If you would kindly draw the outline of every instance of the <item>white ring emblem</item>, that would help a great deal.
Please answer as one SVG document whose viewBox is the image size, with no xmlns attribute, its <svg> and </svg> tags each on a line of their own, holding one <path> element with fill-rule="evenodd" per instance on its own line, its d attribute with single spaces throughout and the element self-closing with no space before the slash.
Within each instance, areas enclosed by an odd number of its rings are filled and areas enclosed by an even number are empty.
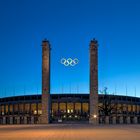
<svg viewBox="0 0 140 140">
<path fill-rule="evenodd" d="M 62 63 L 60 64 L 63 64 L 65 66 L 74 66 L 79 63 L 79 61 L 76 57 L 75 59 L 70 58 L 66 59 L 67 58 L 62 58 L 60 62 Z"/>
</svg>

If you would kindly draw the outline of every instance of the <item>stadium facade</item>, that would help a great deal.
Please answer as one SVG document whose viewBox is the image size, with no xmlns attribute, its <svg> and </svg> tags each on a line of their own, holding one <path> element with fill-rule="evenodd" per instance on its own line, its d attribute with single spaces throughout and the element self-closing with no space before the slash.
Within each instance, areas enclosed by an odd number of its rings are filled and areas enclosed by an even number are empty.
<svg viewBox="0 0 140 140">
<path fill-rule="evenodd" d="M 90 73 L 89 77 L 90 81 L 90 93 L 80 94 L 50 94 L 50 54 L 51 49 L 49 41 L 45 40 L 42 41 L 42 95 L 33 95 L 19 96 L 0 98 L 0 124 L 46 124 L 55 122 L 60 123 L 71 122 L 90 123 L 95 125 L 102 124 L 135 124 L 140 123 L 140 98 L 136 97 L 124 96 L 112 95 L 102 94 L 98 94 L 98 44 L 97 40 L 93 39 L 90 43 Z"/>
</svg>

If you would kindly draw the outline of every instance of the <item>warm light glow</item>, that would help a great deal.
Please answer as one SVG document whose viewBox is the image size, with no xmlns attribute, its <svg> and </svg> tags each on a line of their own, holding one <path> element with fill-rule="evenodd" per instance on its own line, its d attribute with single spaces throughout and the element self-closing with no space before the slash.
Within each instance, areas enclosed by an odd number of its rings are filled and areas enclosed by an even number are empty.
<svg viewBox="0 0 140 140">
<path fill-rule="evenodd" d="M 38 114 L 42 114 L 42 110 L 38 110 Z"/>
<path fill-rule="evenodd" d="M 70 113 L 70 110 L 68 108 L 67 112 Z"/>
<path fill-rule="evenodd" d="M 34 110 L 34 114 L 37 114 L 37 110 Z"/>
<path fill-rule="evenodd" d="M 97 115 L 93 115 L 94 118 L 97 118 Z"/>
</svg>

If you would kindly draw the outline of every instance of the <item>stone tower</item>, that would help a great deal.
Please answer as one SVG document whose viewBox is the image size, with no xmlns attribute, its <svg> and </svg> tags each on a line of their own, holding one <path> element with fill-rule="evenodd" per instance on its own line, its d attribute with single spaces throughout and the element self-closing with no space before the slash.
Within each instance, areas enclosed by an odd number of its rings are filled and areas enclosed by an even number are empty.
<svg viewBox="0 0 140 140">
<path fill-rule="evenodd" d="M 45 40 L 43 40 L 42 43 L 42 108 L 41 123 L 44 124 L 48 124 L 50 121 L 50 46 L 49 41 Z"/>
<path fill-rule="evenodd" d="M 90 46 L 90 114 L 89 123 L 91 123 L 95 125 L 98 125 L 99 121 L 98 110 L 98 44 L 97 40 L 93 39 L 92 41 L 91 39 Z"/>
</svg>

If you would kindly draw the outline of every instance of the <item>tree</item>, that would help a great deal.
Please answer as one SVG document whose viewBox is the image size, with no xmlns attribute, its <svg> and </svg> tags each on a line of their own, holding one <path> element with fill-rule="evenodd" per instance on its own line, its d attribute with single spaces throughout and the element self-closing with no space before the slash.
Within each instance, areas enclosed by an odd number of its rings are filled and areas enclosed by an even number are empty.
<svg viewBox="0 0 140 140">
<path fill-rule="evenodd" d="M 99 109 L 100 113 L 98 114 L 105 116 L 109 116 L 113 114 L 117 114 L 118 111 L 122 109 L 123 108 L 118 108 L 117 104 L 118 103 L 113 101 L 111 96 L 109 96 L 107 90 L 109 89 L 106 87 L 104 87 L 103 91 L 99 91 L 103 94 L 103 101 L 101 105 L 99 105 Z"/>
</svg>

